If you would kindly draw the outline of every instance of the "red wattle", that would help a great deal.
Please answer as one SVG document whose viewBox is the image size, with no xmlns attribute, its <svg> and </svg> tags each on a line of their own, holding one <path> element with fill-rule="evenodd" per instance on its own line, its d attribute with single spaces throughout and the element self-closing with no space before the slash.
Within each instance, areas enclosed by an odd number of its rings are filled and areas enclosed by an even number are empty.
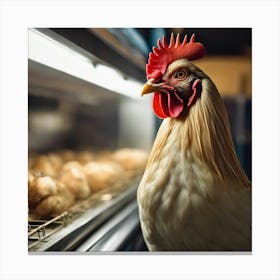
<svg viewBox="0 0 280 280">
<path fill-rule="evenodd" d="M 153 108 L 155 113 L 159 118 L 163 119 L 169 117 L 175 118 L 178 117 L 183 110 L 184 108 L 184 104 L 182 99 L 173 92 L 161 93 L 156 92 L 154 93 L 153 104 Z M 196 80 L 195 80 L 192 86 L 193 93 L 189 99 L 186 107 L 190 107 L 194 102 L 197 94 L 197 87 L 201 82 L 202 81 L 198 79 Z"/>
<path fill-rule="evenodd" d="M 176 96 L 177 95 L 172 94 L 168 94 L 168 105 L 170 116 L 174 118 L 178 117 L 181 112 L 182 112 L 184 108 L 184 105 L 181 99 L 180 101 Z"/>
<path fill-rule="evenodd" d="M 161 102 L 160 98 L 161 100 L 161 94 L 156 92 L 154 93 L 153 102 L 153 108 L 155 113 L 159 118 L 163 119 L 167 117 L 169 116 L 165 114 L 162 108 Z"/>
<path fill-rule="evenodd" d="M 170 117 L 169 102 L 169 93 L 168 95 L 166 94 L 160 94 L 160 99 L 159 97 L 160 105 L 164 113 L 167 117 Z"/>
<path fill-rule="evenodd" d="M 183 111 L 184 107 L 184 105 L 181 100 L 180 100 L 172 93 L 160 93 L 156 92 L 154 93 L 153 104 L 153 108 L 155 113 L 159 118 L 174 117 L 178 117 L 181 112 Z"/>
</svg>

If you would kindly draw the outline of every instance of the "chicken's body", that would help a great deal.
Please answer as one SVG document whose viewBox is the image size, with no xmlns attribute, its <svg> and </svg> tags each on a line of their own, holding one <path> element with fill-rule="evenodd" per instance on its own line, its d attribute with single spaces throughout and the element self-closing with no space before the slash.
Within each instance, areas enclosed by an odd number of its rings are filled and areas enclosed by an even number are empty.
<svg viewBox="0 0 280 280">
<path fill-rule="evenodd" d="M 186 109 L 176 118 L 169 117 L 164 120 L 159 130 L 152 149 L 148 163 L 137 193 L 142 231 L 149 250 L 154 251 L 225 251 L 229 250 L 238 251 L 251 251 L 251 185 L 242 168 L 236 156 L 231 136 L 227 115 L 221 98 L 215 86 L 209 77 L 187 60 L 183 59 L 168 66 L 167 72 L 178 66 L 188 68 L 189 73 L 194 74 L 196 79 L 201 79 L 201 95 L 190 108 Z"/>
</svg>

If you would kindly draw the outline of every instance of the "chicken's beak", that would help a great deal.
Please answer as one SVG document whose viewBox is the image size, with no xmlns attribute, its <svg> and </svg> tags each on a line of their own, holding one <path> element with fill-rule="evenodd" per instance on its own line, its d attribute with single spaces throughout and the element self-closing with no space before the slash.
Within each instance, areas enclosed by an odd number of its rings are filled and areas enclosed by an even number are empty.
<svg viewBox="0 0 280 280">
<path fill-rule="evenodd" d="M 158 85 L 154 84 L 153 84 L 148 81 L 143 87 L 141 95 L 142 96 L 146 94 L 148 94 L 156 91 L 159 87 Z"/>
</svg>

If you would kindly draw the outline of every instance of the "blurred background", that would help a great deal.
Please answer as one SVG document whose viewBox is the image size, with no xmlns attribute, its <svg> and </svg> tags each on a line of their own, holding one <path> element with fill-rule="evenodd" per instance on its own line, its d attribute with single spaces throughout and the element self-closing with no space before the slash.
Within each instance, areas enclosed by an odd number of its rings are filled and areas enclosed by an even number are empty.
<svg viewBox="0 0 280 280">
<path fill-rule="evenodd" d="M 28 78 L 28 202 L 29 210 L 28 233 L 29 251 L 77 251 L 81 252 L 98 251 L 146 251 L 140 229 L 135 194 L 144 169 L 148 154 L 161 121 L 152 113 L 151 96 L 140 97 L 141 89 L 146 80 L 145 67 L 150 50 L 164 34 L 168 37 L 172 33 L 190 34 L 196 33 L 196 40 L 202 42 L 207 50 L 207 56 L 194 63 L 212 78 L 223 98 L 229 115 L 234 142 L 239 159 L 249 178 L 251 179 L 251 101 L 252 93 L 251 28 L 30 28 L 29 33 Z"/>
</svg>

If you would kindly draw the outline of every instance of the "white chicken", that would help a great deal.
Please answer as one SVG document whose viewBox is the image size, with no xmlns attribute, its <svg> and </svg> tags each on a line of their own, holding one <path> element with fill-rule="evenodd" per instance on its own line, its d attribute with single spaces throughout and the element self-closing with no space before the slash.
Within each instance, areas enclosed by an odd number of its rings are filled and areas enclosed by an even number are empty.
<svg viewBox="0 0 280 280">
<path fill-rule="evenodd" d="M 164 120 L 157 134 L 143 177 L 139 186 L 137 196 L 142 230 L 145 241 L 150 251 L 251 251 L 251 184 L 241 166 L 234 149 L 228 118 L 223 102 L 216 87 L 209 77 L 190 61 L 203 57 L 205 53 L 205 48 L 201 43 L 195 42 L 194 34 L 188 43 L 186 35 L 181 44 L 179 34 L 175 39 L 172 33 L 169 46 L 164 38 L 158 41 L 158 48 L 153 48 L 147 66 L 147 82 L 143 89 L 142 95 L 154 92 L 153 107 L 155 114 Z"/>
</svg>

